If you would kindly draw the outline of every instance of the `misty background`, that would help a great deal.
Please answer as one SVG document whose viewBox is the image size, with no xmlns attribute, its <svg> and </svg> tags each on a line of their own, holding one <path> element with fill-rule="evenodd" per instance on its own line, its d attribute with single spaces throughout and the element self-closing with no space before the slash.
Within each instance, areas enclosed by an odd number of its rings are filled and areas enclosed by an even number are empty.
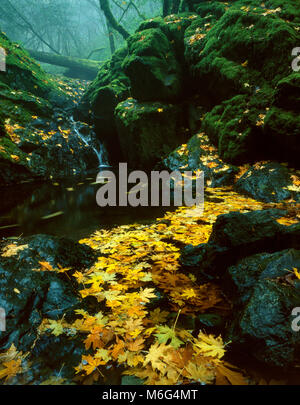
<svg viewBox="0 0 300 405">
<path fill-rule="evenodd" d="M 123 46 L 125 41 L 122 35 L 115 30 L 111 28 L 100 5 L 99 0 L 0 0 L 0 29 L 6 33 L 11 40 L 21 43 L 26 49 L 91 60 L 103 61 L 109 58 L 113 52 Z M 108 4 L 115 19 L 129 34 L 135 31 L 142 20 L 162 15 L 163 5 L 163 0 L 109 0 Z M 42 66 L 52 73 L 64 73 L 64 68 L 42 63 Z"/>
</svg>

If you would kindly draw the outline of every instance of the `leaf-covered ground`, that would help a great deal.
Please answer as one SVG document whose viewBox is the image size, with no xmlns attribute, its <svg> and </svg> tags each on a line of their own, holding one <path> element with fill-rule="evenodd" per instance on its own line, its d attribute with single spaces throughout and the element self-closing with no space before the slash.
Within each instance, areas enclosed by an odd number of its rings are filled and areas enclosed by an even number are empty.
<svg viewBox="0 0 300 405">
<path fill-rule="evenodd" d="M 118 368 L 122 374 L 138 377 L 146 384 L 184 384 L 192 382 L 210 384 L 257 384 L 246 372 L 227 362 L 226 355 L 230 342 L 223 341 L 222 337 L 205 333 L 197 328 L 193 322 L 196 316 L 213 312 L 225 316 L 230 312 L 231 304 L 216 283 L 197 281 L 195 275 L 184 272 L 180 259 L 180 247 L 190 244 L 195 246 L 208 241 L 214 223 L 218 215 L 236 211 L 244 212 L 278 206 L 282 208 L 282 204 L 265 204 L 240 195 L 228 188 L 207 189 L 205 208 L 201 217 L 194 215 L 195 208 L 180 207 L 174 212 L 170 212 L 150 225 L 133 224 L 100 231 L 79 242 L 93 248 L 99 256 L 94 266 L 82 272 L 77 271 L 71 274 L 69 268 L 53 268 L 48 262 L 40 262 L 40 268 L 33 270 L 62 272 L 76 279 L 83 305 L 86 299 L 93 300 L 95 311 L 89 314 L 86 310 L 76 310 L 76 320 L 70 324 L 63 318 L 59 320 L 44 319 L 39 328 L 39 334 L 67 335 L 70 339 L 81 337 L 86 353 L 74 371 L 74 383 L 90 384 L 103 379 L 110 368 Z M 25 373 L 30 367 L 30 353 L 21 353 L 13 345 L 8 351 L 0 355 L 0 378 L 8 384 L 15 375 Z M 291 201 L 283 206 L 289 211 L 287 216 L 278 220 L 282 224 L 289 225 L 299 220 L 295 204 Z M 22 247 L 8 246 L 3 255 L 15 255 Z M 64 379 L 54 376 L 44 384 L 65 384 Z M 299 277 L 296 270 L 295 277 Z"/>
</svg>

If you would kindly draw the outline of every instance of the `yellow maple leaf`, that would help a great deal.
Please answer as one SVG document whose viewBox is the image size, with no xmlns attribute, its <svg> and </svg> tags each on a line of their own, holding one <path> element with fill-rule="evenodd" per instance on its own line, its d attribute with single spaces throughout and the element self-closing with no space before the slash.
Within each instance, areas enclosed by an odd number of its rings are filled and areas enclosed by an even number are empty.
<svg viewBox="0 0 300 405">
<path fill-rule="evenodd" d="M 300 280 L 300 274 L 297 268 L 293 268 L 294 273 L 296 277 Z"/>
<path fill-rule="evenodd" d="M 206 365 L 200 364 L 199 365 L 192 362 L 189 362 L 187 366 L 186 365 L 185 370 L 189 379 L 203 383 L 208 384 L 212 383 L 215 378 L 215 374 L 214 369 L 213 367 L 209 366 L 209 364 Z"/>
<path fill-rule="evenodd" d="M 6 381 L 15 376 L 19 373 L 22 372 L 22 366 L 21 368 L 22 359 L 18 359 L 16 360 L 12 360 L 3 363 L 4 368 L 1 370 L 0 371 L 0 379 L 6 378 Z"/>
<path fill-rule="evenodd" d="M 200 332 L 197 339 L 196 338 L 194 344 L 193 342 L 193 347 L 196 353 L 200 353 L 210 357 L 215 357 L 219 359 L 221 359 L 225 353 L 224 344 L 221 337 L 220 336 L 216 338 L 212 335 L 207 335 L 202 332 Z"/>
</svg>

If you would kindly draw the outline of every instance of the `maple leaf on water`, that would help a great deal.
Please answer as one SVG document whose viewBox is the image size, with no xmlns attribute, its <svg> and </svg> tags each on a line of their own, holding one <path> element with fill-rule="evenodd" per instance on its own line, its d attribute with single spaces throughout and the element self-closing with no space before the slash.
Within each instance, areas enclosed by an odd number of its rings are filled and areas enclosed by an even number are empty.
<svg viewBox="0 0 300 405">
<path fill-rule="evenodd" d="M 152 288 L 146 288 L 143 290 L 141 290 L 139 294 L 141 301 L 148 303 L 148 301 L 149 303 L 151 298 L 157 298 L 157 297 L 154 293 L 155 290 Z"/>
<path fill-rule="evenodd" d="M 21 365 L 22 359 L 18 359 L 16 360 L 12 360 L 7 362 L 3 362 L 3 364 L 2 364 L 4 368 L 1 370 L 0 371 L 0 379 L 5 378 L 6 376 L 6 381 L 11 378 L 15 376 L 22 371 L 22 369 Z"/>
<path fill-rule="evenodd" d="M 102 349 L 98 349 L 95 355 L 95 358 L 100 359 L 101 359 L 102 363 L 102 364 L 106 364 L 108 362 L 112 359 L 110 355 L 109 356 L 109 351 L 107 349 L 101 348 Z"/>
<path fill-rule="evenodd" d="M 296 277 L 300 280 L 300 274 L 297 268 L 293 268 L 294 273 Z"/>
<path fill-rule="evenodd" d="M 56 336 L 60 336 L 64 332 L 64 328 L 62 322 L 62 320 L 57 321 L 53 320 L 49 320 L 48 322 L 49 322 L 48 328 L 51 329 L 51 333 Z"/>
<path fill-rule="evenodd" d="M 54 270 L 52 265 L 48 262 L 44 261 L 39 261 L 39 263 L 41 266 L 41 271 L 52 271 Z"/>
<path fill-rule="evenodd" d="M 221 337 L 220 336 L 216 338 L 212 335 L 205 335 L 204 333 L 200 332 L 197 339 L 196 338 L 193 344 L 193 347 L 196 353 L 203 354 L 208 357 L 214 357 L 218 359 L 221 359 L 225 353 L 224 344 Z"/>
<path fill-rule="evenodd" d="M 83 282 L 84 280 L 84 274 L 78 271 L 77 271 L 73 274 L 73 278 L 74 276 L 79 284 Z"/>
<path fill-rule="evenodd" d="M 22 352 L 18 352 L 14 344 L 12 344 L 9 349 L 5 352 L 0 354 L 0 379 L 6 378 L 5 379 L 5 381 L 7 381 L 11 378 L 16 376 L 16 375 L 25 371 L 22 367 L 22 361 L 29 354 L 23 354 Z"/>
<path fill-rule="evenodd" d="M 94 350 L 103 346 L 100 333 L 102 332 L 103 328 L 99 326 L 95 326 L 91 331 L 90 333 L 84 342 L 85 344 L 86 350 L 87 350 L 92 346 Z"/>
<path fill-rule="evenodd" d="M 170 345 L 175 348 L 179 348 L 180 346 L 184 344 L 185 343 L 178 338 L 177 338 L 176 334 L 175 329 L 171 329 L 171 328 L 165 325 L 164 325 L 156 327 L 158 331 L 155 335 L 157 338 L 158 343 L 163 343 L 167 344 L 168 341 L 170 341 Z"/>
<path fill-rule="evenodd" d="M 226 362 L 217 365 L 216 372 L 216 384 L 219 385 L 227 385 L 228 383 L 232 385 L 248 385 L 248 381 L 247 379 L 238 368 Z"/>
<path fill-rule="evenodd" d="M 157 308 L 150 312 L 149 319 L 155 324 L 163 323 L 166 322 L 167 318 L 169 314 L 169 312 L 165 311 L 161 311 L 160 308 Z"/>
<path fill-rule="evenodd" d="M 14 244 L 10 244 L 5 247 L 3 252 L 1 255 L 1 256 L 6 257 L 10 257 L 16 255 L 21 251 L 29 247 L 27 246 L 29 245 L 22 245 L 18 246 Z"/>
<path fill-rule="evenodd" d="M 144 366 L 146 366 L 150 363 L 153 369 L 156 370 L 160 371 L 161 373 L 165 373 L 166 371 L 166 365 L 163 361 L 162 359 L 164 358 L 168 348 L 169 347 L 164 344 L 160 344 L 157 342 L 151 346 L 147 355 L 144 362 Z"/>
<path fill-rule="evenodd" d="M 125 343 L 129 351 L 136 352 L 141 351 L 143 349 L 144 345 L 145 339 L 141 337 L 140 337 L 130 342 Z"/>
<path fill-rule="evenodd" d="M 189 362 L 187 366 L 186 365 L 185 370 L 189 379 L 200 382 L 204 383 L 209 384 L 213 382 L 215 378 L 215 374 L 214 367 L 210 366 L 208 365 L 210 364 L 196 364 L 193 362 Z"/>
<path fill-rule="evenodd" d="M 117 339 L 117 343 L 113 346 L 113 348 L 111 352 L 111 356 L 115 359 L 117 359 L 120 354 L 124 354 L 124 350 L 125 344 L 123 340 L 119 339 Z"/>
<path fill-rule="evenodd" d="M 98 358 L 96 358 L 90 355 L 86 356 L 82 356 L 82 364 L 83 362 L 82 370 L 84 370 L 86 374 L 87 375 L 88 375 L 95 371 L 95 369 L 97 369 L 99 365 L 103 364 L 102 360 Z"/>
</svg>

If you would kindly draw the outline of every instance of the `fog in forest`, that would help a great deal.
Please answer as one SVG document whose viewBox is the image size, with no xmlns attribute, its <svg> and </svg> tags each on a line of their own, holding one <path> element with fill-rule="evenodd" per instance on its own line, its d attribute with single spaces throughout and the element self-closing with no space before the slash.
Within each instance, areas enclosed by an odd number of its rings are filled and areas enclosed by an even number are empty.
<svg viewBox="0 0 300 405">
<path fill-rule="evenodd" d="M 113 52 L 121 47 L 125 42 L 124 37 L 116 29 L 112 29 L 110 22 L 103 11 L 104 6 L 109 4 L 109 10 L 115 22 L 129 34 L 133 33 L 144 19 L 155 17 L 162 14 L 163 6 L 163 0 L 138 0 L 130 1 L 114 0 L 109 2 L 96 0 L 0 0 L 0 27 L 14 41 L 19 42 L 28 50 L 44 52 L 65 56 L 102 61 L 108 59 Z M 64 73 L 65 68 L 47 64 L 42 64 L 44 68 L 53 73 Z"/>
</svg>

